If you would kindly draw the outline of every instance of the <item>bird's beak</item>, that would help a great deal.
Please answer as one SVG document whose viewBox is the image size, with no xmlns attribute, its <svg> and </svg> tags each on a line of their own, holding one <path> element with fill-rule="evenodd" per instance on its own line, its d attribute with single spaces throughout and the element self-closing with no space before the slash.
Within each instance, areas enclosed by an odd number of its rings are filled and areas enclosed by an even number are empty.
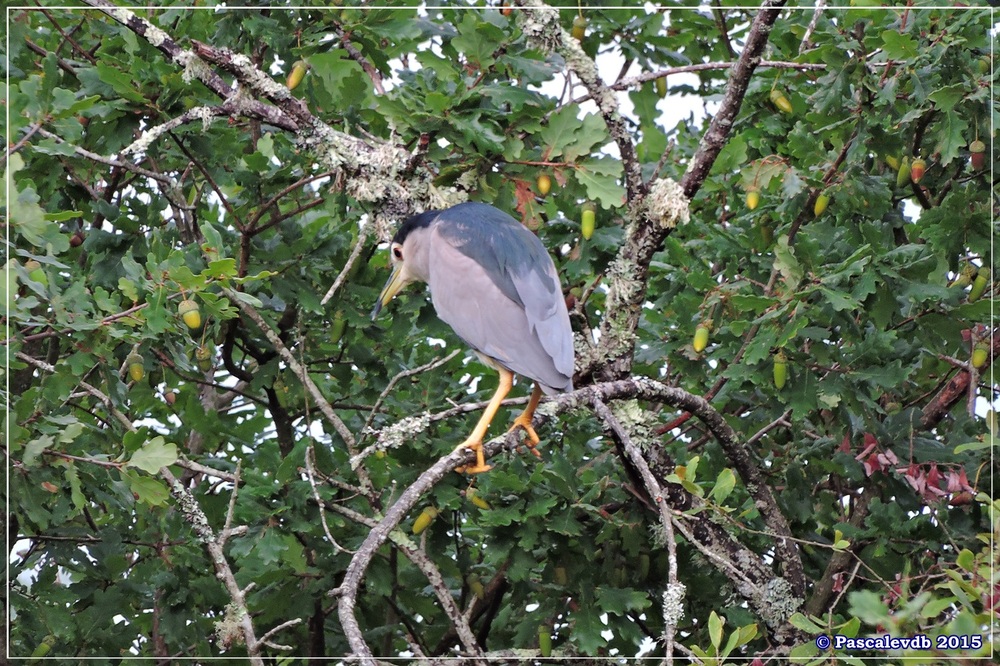
<svg viewBox="0 0 1000 666">
<path fill-rule="evenodd" d="M 381 310 L 407 283 L 403 276 L 402 263 L 398 263 L 393 266 L 392 272 L 374 306 L 371 315 L 372 320 L 376 319 Z"/>
</svg>

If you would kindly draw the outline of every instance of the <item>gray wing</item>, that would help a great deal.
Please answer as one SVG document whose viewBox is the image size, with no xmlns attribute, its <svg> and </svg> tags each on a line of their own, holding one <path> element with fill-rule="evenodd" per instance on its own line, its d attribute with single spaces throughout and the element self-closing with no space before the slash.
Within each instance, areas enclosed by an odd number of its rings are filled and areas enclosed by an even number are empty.
<svg viewBox="0 0 1000 666">
<path fill-rule="evenodd" d="M 572 335 L 568 315 L 552 261 L 538 239 L 528 230 L 514 221 L 530 238 L 518 237 L 516 229 L 503 229 L 499 256 L 487 250 L 498 245 L 495 237 L 475 243 L 476 252 L 469 252 L 467 230 L 457 229 L 456 218 L 438 218 L 431 230 L 429 265 L 431 296 L 438 315 L 455 330 L 458 335 L 477 351 L 493 359 L 513 372 L 538 381 L 547 394 L 572 389 L 573 358 Z M 536 252 L 540 249 L 544 262 L 539 267 Z M 536 244 L 525 249 L 523 245 L 532 241 Z"/>
</svg>

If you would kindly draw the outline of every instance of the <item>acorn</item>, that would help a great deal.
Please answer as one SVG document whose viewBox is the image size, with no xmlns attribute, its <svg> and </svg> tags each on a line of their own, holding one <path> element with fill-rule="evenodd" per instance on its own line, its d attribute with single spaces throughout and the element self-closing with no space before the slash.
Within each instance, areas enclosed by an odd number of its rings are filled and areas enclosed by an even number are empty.
<svg viewBox="0 0 1000 666">
<path fill-rule="evenodd" d="M 894 156 L 890 155 L 886 155 L 885 158 L 887 165 L 895 171 L 898 171 L 901 165 L 900 159 Z"/>
<path fill-rule="evenodd" d="M 661 99 L 666 97 L 667 93 L 667 85 L 666 76 L 655 79 L 654 83 L 656 92 Z"/>
<path fill-rule="evenodd" d="M 921 157 L 913 160 L 910 171 L 910 177 L 913 183 L 919 183 L 926 171 L 926 162 Z"/>
<path fill-rule="evenodd" d="M 970 262 L 965 262 L 956 278 L 950 286 L 961 288 L 963 288 L 971 284 L 977 275 L 978 271 L 978 267 Z"/>
<path fill-rule="evenodd" d="M 414 522 L 412 529 L 413 535 L 418 535 L 424 531 L 433 521 L 439 513 L 437 509 L 433 507 L 426 507 Z"/>
<path fill-rule="evenodd" d="M 973 169 L 977 171 L 983 170 L 985 166 L 986 157 L 985 153 L 986 147 L 983 141 L 977 139 L 969 144 L 970 156 L 970 162 Z"/>
<path fill-rule="evenodd" d="M 129 376 L 134 382 L 138 382 L 142 380 L 145 374 L 142 355 L 132 351 L 126 358 L 126 362 Z"/>
<path fill-rule="evenodd" d="M 469 488 L 465 493 L 466 498 L 479 508 L 484 510 L 488 510 L 492 508 L 490 504 L 479 495 L 475 488 Z"/>
<path fill-rule="evenodd" d="M 308 62 L 304 60 L 299 60 L 294 63 L 286 81 L 286 86 L 290 91 L 295 89 L 302 81 L 310 66 Z"/>
<path fill-rule="evenodd" d="M 972 303 L 978 300 L 983 294 L 989 281 L 990 275 L 990 270 L 982 266 L 977 272 L 976 276 L 973 282 L 972 287 L 968 296 L 968 302 Z"/>
<path fill-rule="evenodd" d="M 47 287 L 48 283 L 47 275 L 41 265 L 37 260 L 32 259 L 26 261 L 23 266 L 29 277 L 33 281 L 41 284 Z"/>
<path fill-rule="evenodd" d="M 208 344 L 198 346 L 195 352 L 195 356 L 199 369 L 206 373 L 213 368 L 212 360 L 213 350 Z"/>
<path fill-rule="evenodd" d="M 982 341 L 980 341 L 975 344 L 972 354 L 971 359 L 972 366 L 977 369 L 981 369 L 985 366 L 988 359 L 989 351 L 987 344 Z"/>
<path fill-rule="evenodd" d="M 580 15 L 579 15 L 573 19 L 571 34 L 578 41 L 582 41 L 586 35 L 587 19 Z"/>
<path fill-rule="evenodd" d="M 596 224 L 596 207 L 593 203 L 589 202 L 582 207 L 581 218 L 581 234 L 585 240 L 589 240 L 593 235 Z"/>
<path fill-rule="evenodd" d="M 746 202 L 747 206 L 750 210 L 754 210 L 758 206 L 760 199 L 760 195 L 759 191 L 755 189 L 748 192 L 746 196 Z"/>
<path fill-rule="evenodd" d="M 779 351 L 773 355 L 773 378 L 775 387 L 780 390 L 786 385 L 788 371 L 787 364 L 787 358 L 783 351 Z"/>
<path fill-rule="evenodd" d="M 345 317 L 343 311 L 337 311 L 330 330 L 330 339 L 333 344 L 338 343 L 341 339 L 346 331 L 347 327 L 347 322 Z"/>
<path fill-rule="evenodd" d="M 471 592 L 479 599 L 483 599 L 485 596 L 485 588 L 479 576 L 475 573 L 471 573 L 466 576 L 466 582 Z"/>
<path fill-rule="evenodd" d="M 826 210 L 830 201 L 829 195 L 825 193 L 820 193 L 814 204 L 814 214 L 817 218 Z"/>
<path fill-rule="evenodd" d="M 167 404 L 171 406 L 175 404 L 177 397 L 176 392 L 172 391 L 167 391 L 164 395 L 164 399 Z"/>
<path fill-rule="evenodd" d="M 693 342 L 693 348 L 695 352 L 700 353 L 706 349 L 708 344 L 711 325 L 710 319 L 698 324 L 695 332 Z"/>
<path fill-rule="evenodd" d="M 783 92 L 783 91 L 777 88 L 773 88 L 770 93 L 770 100 L 779 110 L 785 113 L 793 113 L 793 108 L 790 102 Z"/>
<path fill-rule="evenodd" d="M 908 156 L 903 156 L 897 173 L 896 183 L 897 187 L 902 187 L 910 181 L 911 175 L 911 170 L 910 161 Z"/>
<path fill-rule="evenodd" d="M 537 189 L 540 195 L 544 197 L 550 192 L 552 185 L 552 181 L 550 176 L 543 173 L 538 176 L 536 182 Z"/>
<path fill-rule="evenodd" d="M 188 299 L 184 299 L 178 305 L 178 312 L 184 322 L 190 329 L 195 330 L 200 328 L 202 323 L 199 305 L 194 300 Z"/>
<path fill-rule="evenodd" d="M 550 657 L 552 653 L 552 639 L 551 632 L 548 627 L 544 625 L 540 625 L 538 628 L 538 636 L 540 657 Z"/>
</svg>

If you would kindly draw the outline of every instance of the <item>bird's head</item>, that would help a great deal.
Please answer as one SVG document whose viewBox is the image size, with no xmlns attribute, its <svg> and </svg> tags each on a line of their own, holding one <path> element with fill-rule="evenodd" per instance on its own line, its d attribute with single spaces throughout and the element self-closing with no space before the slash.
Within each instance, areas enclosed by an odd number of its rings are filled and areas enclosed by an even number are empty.
<svg viewBox="0 0 1000 666">
<path fill-rule="evenodd" d="M 426 242 L 431 224 L 440 211 L 429 211 L 409 218 L 403 223 L 391 241 L 389 252 L 392 271 L 375 304 L 371 316 L 374 321 L 383 307 L 398 293 L 410 283 L 416 281 L 426 281 L 426 265 L 427 261 Z"/>
</svg>

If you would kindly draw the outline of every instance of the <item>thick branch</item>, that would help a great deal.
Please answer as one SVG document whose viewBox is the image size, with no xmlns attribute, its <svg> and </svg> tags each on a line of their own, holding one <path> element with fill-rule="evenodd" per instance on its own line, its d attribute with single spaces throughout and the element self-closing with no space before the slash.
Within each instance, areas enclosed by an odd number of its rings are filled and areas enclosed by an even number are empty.
<svg viewBox="0 0 1000 666">
<path fill-rule="evenodd" d="M 169 34 L 127 9 L 118 7 L 107 0 L 83 0 L 85 4 L 98 9 L 144 39 L 178 65 L 188 68 L 194 56 L 190 51 L 179 46 Z M 244 113 L 286 130 L 296 130 L 295 124 L 277 109 L 257 100 L 249 99 L 245 101 Z M 222 99 L 228 99 L 236 91 L 217 74 L 205 66 L 189 68 L 197 78 Z"/>
<path fill-rule="evenodd" d="M 670 228 L 645 220 L 634 220 L 627 229 L 627 236 L 613 265 L 615 275 L 610 282 L 606 303 L 607 316 L 601 321 L 599 353 L 591 355 L 580 369 L 580 373 L 585 379 L 600 371 L 599 379 L 606 380 L 625 377 L 630 373 L 635 342 L 635 336 L 647 290 L 649 266 L 655 253 L 661 248 Z M 752 23 L 743 52 L 732 69 L 728 85 L 719 108 L 708 129 L 680 184 L 684 196 L 690 201 L 696 195 L 729 136 L 747 91 L 750 79 L 760 62 L 771 30 L 785 0 L 771 0 L 764 4 Z"/>
<path fill-rule="evenodd" d="M 627 202 L 633 214 L 637 213 L 644 197 L 641 169 L 636 153 L 632 135 L 618 109 L 618 100 L 612 91 L 600 78 L 596 64 L 584 51 L 578 40 L 572 37 L 559 23 L 559 12 L 537 0 L 521 0 L 517 3 L 527 10 L 517 14 L 520 24 L 529 40 L 539 46 L 557 52 L 564 57 L 567 67 L 576 74 L 597 106 L 607 126 L 609 135 L 618 147 L 624 171 Z"/>
<path fill-rule="evenodd" d="M 947 415 L 955 404 L 964 398 L 968 393 L 971 381 L 971 373 L 967 371 L 959 371 L 923 409 L 920 424 L 923 429 L 930 430 L 937 426 Z M 979 373 L 986 371 L 1000 353 L 1000 329 L 993 334 L 986 365 L 979 369 Z"/>
<path fill-rule="evenodd" d="M 630 398 L 666 403 L 689 411 L 702 421 L 719 440 L 742 477 L 776 540 L 776 555 L 785 568 L 789 582 L 775 577 L 758 557 L 705 517 L 697 515 L 673 522 L 689 538 L 705 551 L 736 584 L 741 591 L 765 617 L 775 618 L 775 599 L 786 600 L 779 609 L 783 614 L 801 603 L 801 595 L 794 592 L 803 585 L 801 563 L 789 537 L 790 531 L 769 489 L 738 440 L 736 433 L 705 400 L 681 390 L 649 379 L 636 378 L 591 386 L 551 399 L 557 413 L 611 400 Z M 457 466 L 470 463 L 473 458 L 471 450 L 457 450 L 438 460 L 403 492 L 357 550 L 346 571 L 341 586 L 333 592 L 340 595 L 338 612 L 354 656 L 372 666 L 376 663 L 353 611 L 364 574 L 378 550 L 391 536 L 418 501 Z M 486 443 L 485 450 L 488 457 L 519 444 L 515 433 Z M 693 498 L 680 491 L 686 498 L 670 505 L 680 510 L 690 508 Z"/>
</svg>

